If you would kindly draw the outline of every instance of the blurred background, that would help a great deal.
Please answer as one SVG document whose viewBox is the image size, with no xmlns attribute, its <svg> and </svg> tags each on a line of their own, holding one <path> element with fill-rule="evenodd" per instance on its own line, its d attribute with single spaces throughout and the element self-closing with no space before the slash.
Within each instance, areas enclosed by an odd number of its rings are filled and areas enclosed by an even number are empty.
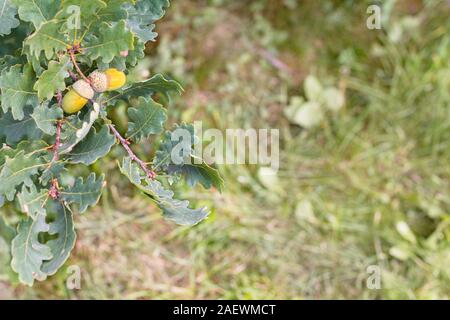
<svg viewBox="0 0 450 320">
<path fill-rule="evenodd" d="M 72 257 L 57 275 L 30 288 L 8 283 L 4 268 L 0 268 L 0 298 L 63 299 L 317 299 L 371 298 L 392 299 L 447 299 L 450 294 L 450 3 L 445 0 L 326 1 L 274 0 L 174 0 L 165 18 L 157 24 L 158 41 L 148 45 L 146 59 L 132 75 L 145 78 L 155 73 L 162 73 L 179 81 L 185 88 L 185 93 L 169 102 L 170 123 L 202 120 L 204 128 L 274 128 L 280 130 L 280 170 L 273 176 L 263 175 L 259 166 L 236 165 L 219 167 L 226 184 L 223 193 L 178 187 L 178 196 L 213 209 L 207 220 L 192 228 L 178 227 L 162 219 L 159 210 L 119 175 L 116 160 L 122 156 L 122 149 L 116 148 L 109 158 L 102 159 L 93 169 L 107 173 L 108 185 L 98 207 L 75 217 L 78 239 Z M 373 3 L 381 6 L 382 30 L 369 30 L 366 25 L 367 9 Z M 81 290 L 68 290 L 66 284 L 67 268 L 73 265 L 81 267 Z M 381 273 L 381 289 L 368 289 L 367 280 L 372 275 L 370 266 L 377 266 Z M 149 160 L 153 151 L 149 143 L 136 151 Z M 124 106 L 118 106 L 113 115 L 116 122 L 123 121 Z"/>
</svg>

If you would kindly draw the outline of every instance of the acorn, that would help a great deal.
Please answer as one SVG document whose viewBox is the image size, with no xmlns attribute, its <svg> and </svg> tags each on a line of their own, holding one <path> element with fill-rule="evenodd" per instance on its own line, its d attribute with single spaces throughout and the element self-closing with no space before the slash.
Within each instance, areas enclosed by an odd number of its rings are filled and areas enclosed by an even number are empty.
<svg viewBox="0 0 450 320">
<path fill-rule="evenodd" d="M 78 80 L 73 84 L 71 89 L 65 95 L 62 100 L 62 108 L 66 113 L 71 114 L 75 113 L 82 109 L 90 99 L 94 98 L 94 91 L 89 83 L 84 80 Z"/>
<path fill-rule="evenodd" d="M 123 72 L 113 68 L 111 68 L 101 72 L 97 70 L 91 73 L 89 77 L 91 81 L 91 85 L 93 89 L 97 92 L 101 93 L 101 92 L 117 90 L 124 85 L 126 81 L 126 77 Z"/>
<path fill-rule="evenodd" d="M 96 70 L 89 75 L 89 79 L 91 80 L 91 85 L 94 90 L 99 93 L 105 92 L 108 88 L 107 89 L 108 80 L 106 74 L 97 70 Z"/>
</svg>

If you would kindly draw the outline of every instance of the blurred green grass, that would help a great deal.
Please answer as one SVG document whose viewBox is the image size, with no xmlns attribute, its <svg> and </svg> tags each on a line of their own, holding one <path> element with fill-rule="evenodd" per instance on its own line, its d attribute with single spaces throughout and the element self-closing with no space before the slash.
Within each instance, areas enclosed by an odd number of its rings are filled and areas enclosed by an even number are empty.
<svg viewBox="0 0 450 320">
<path fill-rule="evenodd" d="M 281 133 L 281 167 L 275 180 L 262 180 L 257 166 L 220 166 L 227 187 L 222 194 L 197 189 L 190 191 L 182 187 L 178 191 L 181 196 L 214 209 L 208 220 L 192 228 L 177 227 L 162 220 L 157 209 L 128 185 L 118 174 L 113 157 L 101 160 L 94 169 L 108 172 L 108 188 L 99 207 L 76 219 L 78 240 L 73 256 L 66 265 L 80 265 L 82 272 L 82 289 L 73 291 L 66 289 L 64 269 L 51 279 L 32 288 L 0 284 L 5 297 L 36 298 L 55 298 L 196 299 L 209 298 L 232 299 L 287 299 L 362 298 L 409 299 L 448 298 L 450 293 L 450 82 L 449 3 L 445 1 L 383 1 L 383 30 L 368 30 L 365 24 L 368 1 L 202 1 L 174 1 L 167 17 L 158 25 L 159 41 L 148 47 L 149 57 L 138 72 L 162 72 L 180 81 L 186 89 L 184 95 L 173 100 L 169 107 L 172 122 L 200 120 L 208 128 L 279 128 Z M 293 96 L 304 96 L 303 81 L 309 75 L 315 75 L 322 84 L 335 86 L 346 92 L 346 106 L 337 113 L 327 113 L 320 126 L 305 131 L 284 114 Z M 379 265 L 382 271 L 381 290 L 369 290 L 366 286 L 369 265 Z M 146 158 L 153 151 L 145 144 L 140 151 Z M 116 148 L 113 155 L 120 156 L 122 151 Z"/>
</svg>

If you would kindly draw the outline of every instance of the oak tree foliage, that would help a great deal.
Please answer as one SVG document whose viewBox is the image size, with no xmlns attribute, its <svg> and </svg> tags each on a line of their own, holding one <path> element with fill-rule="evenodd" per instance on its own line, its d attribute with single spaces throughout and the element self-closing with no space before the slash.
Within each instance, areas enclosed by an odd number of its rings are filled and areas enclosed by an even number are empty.
<svg viewBox="0 0 450 320">
<path fill-rule="evenodd" d="M 74 216 L 89 213 L 89 208 L 97 204 L 107 181 L 105 174 L 91 172 L 86 176 L 78 176 L 74 169 L 84 165 L 90 172 L 91 166 L 117 146 L 125 151 L 123 159 L 118 159 L 118 169 L 130 183 L 144 194 L 160 209 L 164 217 L 180 225 L 194 225 L 209 215 L 206 208 L 194 209 L 187 200 L 176 199 L 174 192 L 167 188 L 177 182 L 192 187 L 198 184 L 208 189 L 214 187 L 220 191 L 224 183 L 217 170 L 202 162 L 173 164 L 170 156 L 175 144 L 171 139 L 171 130 L 167 127 L 168 111 L 160 101 L 168 101 L 169 96 L 182 94 L 182 86 L 160 73 L 140 82 L 129 81 L 119 89 L 96 94 L 81 111 L 70 115 L 63 112 L 61 99 L 76 80 L 97 69 L 116 68 L 127 74 L 144 56 L 145 43 L 156 39 L 155 22 L 163 17 L 169 6 L 169 0 L 0 0 L 0 236 L 10 245 L 11 265 L 21 283 L 32 285 L 35 280 L 43 280 L 56 273 L 69 257 L 76 240 Z M 131 105 L 128 109 L 128 129 L 121 135 L 107 115 L 108 108 L 114 108 L 118 101 L 124 101 Z M 135 154 L 133 144 L 151 143 L 155 152 L 155 159 L 140 159 Z M 197 138 L 193 137 L 192 143 L 187 143 L 187 158 L 195 159 L 191 149 Z M 192 126 L 183 123 L 179 128 L 184 128 L 193 133 Z"/>
</svg>

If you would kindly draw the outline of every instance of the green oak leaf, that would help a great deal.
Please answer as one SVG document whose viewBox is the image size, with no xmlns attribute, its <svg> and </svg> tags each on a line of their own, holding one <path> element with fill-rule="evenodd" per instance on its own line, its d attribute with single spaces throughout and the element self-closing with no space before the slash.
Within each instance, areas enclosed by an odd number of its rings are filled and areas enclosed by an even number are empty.
<svg viewBox="0 0 450 320">
<path fill-rule="evenodd" d="M 176 125 L 172 131 L 166 131 L 159 147 L 156 153 L 154 163 L 154 169 L 161 169 L 165 170 L 168 166 L 176 163 L 181 166 L 185 162 L 189 161 L 193 152 L 193 145 L 197 142 L 198 139 L 195 135 L 193 126 L 188 124 L 183 124 L 179 125 Z M 175 157 L 178 159 L 173 159 Z"/>
<path fill-rule="evenodd" d="M 98 201 L 101 195 L 104 184 L 104 175 L 100 176 L 96 181 L 96 177 L 95 173 L 91 173 L 88 177 L 84 183 L 83 178 L 79 177 L 75 182 L 73 186 L 69 187 L 64 190 L 60 192 L 61 199 L 68 204 L 76 204 L 80 213 L 84 213 L 89 206 L 95 205 Z"/>
<path fill-rule="evenodd" d="M 109 63 L 104 63 L 100 61 L 97 61 L 97 65 L 99 69 L 104 70 L 111 68 L 115 68 L 119 70 L 124 70 L 129 67 L 133 67 L 137 65 L 138 61 L 145 57 L 145 45 L 142 41 L 135 37 L 134 42 L 134 50 L 130 51 L 126 57 L 118 56 L 114 57 L 114 59 Z"/>
<path fill-rule="evenodd" d="M 62 119 L 63 115 L 63 111 L 59 106 L 55 104 L 48 108 L 48 103 L 43 103 L 34 109 L 33 113 L 31 116 L 34 120 L 38 128 L 48 135 L 55 135 L 56 131 L 56 122 L 61 119 Z"/>
<path fill-rule="evenodd" d="M 4 70 L 1 74 L 0 78 L 1 100 L 2 109 L 5 113 L 11 110 L 14 119 L 21 120 L 24 118 L 24 109 L 27 105 L 36 106 L 38 103 L 37 94 L 33 90 L 34 79 L 35 77 L 31 66 L 27 65 L 23 68 L 19 65 L 15 65 L 8 70 Z"/>
<path fill-rule="evenodd" d="M 39 234 L 44 233 L 49 231 L 49 226 L 45 220 L 45 215 L 39 214 L 34 218 L 36 219 L 29 218 L 20 222 L 18 226 L 16 237 L 13 240 L 11 250 L 12 256 L 11 267 L 19 276 L 19 280 L 23 283 L 32 286 L 34 279 L 40 280 L 44 280 L 47 276 L 41 269 L 44 260 L 50 260 L 52 256 L 50 247 L 39 242 Z"/>
<path fill-rule="evenodd" d="M 17 195 L 21 209 L 25 213 L 29 216 L 34 219 L 38 214 L 46 215 L 45 203 L 47 199 L 48 189 L 42 189 L 39 191 L 37 191 L 36 186 L 32 185 L 28 187 L 24 185 L 21 192 Z"/>
<path fill-rule="evenodd" d="M 18 7 L 18 13 L 21 20 L 28 22 L 32 22 L 35 28 L 37 28 L 43 23 L 53 18 L 60 6 L 60 0 L 12 0 L 10 1 Z"/>
<path fill-rule="evenodd" d="M 72 163 L 81 163 L 87 165 L 94 163 L 100 158 L 104 156 L 110 152 L 111 148 L 115 143 L 115 137 L 109 133 L 108 127 L 104 126 L 97 134 L 95 128 L 92 128 L 86 138 L 79 143 L 73 150 L 66 154 L 67 160 Z"/>
<path fill-rule="evenodd" d="M 206 162 L 202 162 L 198 164 L 194 163 L 186 164 L 180 167 L 178 166 L 169 166 L 166 172 L 169 174 L 180 174 L 184 176 L 187 184 L 191 187 L 194 187 L 198 182 L 206 189 L 210 189 L 213 185 L 220 193 L 224 186 L 224 181 L 220 174 L 218 170 L 210 166 Z M 191 160 L 194 161 L 195 157 Z"/>
<path fill-rule="evenodd" d="M 153 168 L 162 170 L 169 175 L 183 175 L 189 187 L 193 187 L 199 182 L 204 188 L 209 189 L 213 186 L 220 192 L 223 190 L 224 182 L 217 169 L 211 167 L 201 159 L 194 155 L 193 145 L 199 142 L 199 138 L 195 136 L 194 129 L 192 125 L 183 124 L 179 126 L 176 126 L 174 130 L 166 132 L 158 150 L 156 153 Z M 191 137 L 186 141 L 182 141 L 185 136 Z M 184 133 L 177 130 L 185 130 Z"/>
<path fill-rule="evenodd" d="M 167 119 L 166 110 L 159 104 L 150 99 L 149 100 L 142 97 L 140 97 L 136 108 L 128 108 L 129 121 L 128 125 L 127 138 L 137 142 L 145 138 L 147 138 L 151 135 L 160 133 L 163 129 L 163 125 Z"/>
<path fill-rule="evenodd" d="M 95 60 L 99 59 L 104 63 L 108 63 L 112 61 L 114 57 L 120 55 L 121 51 L 133 50 L 133 34 L 127 29 L 123 20 L 113 25 L 103 22 L 99 25 L 98 37 L 93 37 L 86 40 L 86 44 L 84 46 L 84 52 L 90 59 Z"/>
<path fill-rule="evenodd" d="M 130 98 L 137 97 L 142 97 L 149 98 L 156 93 L 160 93 L 164 95 L 167 99 L 170 99 L 170 93 L 182 94 L 183 90 L 182 86 L 174 80 L 168 80 L 162 74 L 157 74 L 149 79 L 144 81 L 133 83 L 132 85 L 113 93 L 113 95 L 106 101 L 118 100 L 116 99 L 127 100 Z"/>
<path fill-rule="evenodd" d="M 99 21 L 117 21 L 128 18 L 128 14 L 126 10 L 123 6 L 126 3 L 131 2 L 128 0 L 105 0 L 106 4 L 107 4 L 106 7 L 102 8 L 97 12 L 96 16 L 97 16 Z"/>
<path fill-rule="evenodd" d="M 49 224 L 48 234 L 57 237 L 49 241 L 45 244 L 50 248 L 52 255 L 51 260 L 45 261 L 40 269 L 48 275 L 52 275 L 56 273 L 59 268 L 63 265 L 68 258 L 75 244 L 76 238 L 76 234 L 74 228 L 73 217 L 71 212 L 65 206 L 58 202 L 51 201 L 48 205 L 47 215 L 54 219 Z"/>
<path fill-rule="evenodd" d="M 162 18 L 165 13 L 165 9 L 169 6 L 169 0 L 156 0 L 150 1 L 142 0 L 138 0 L 134 6 L 130 4 L 126 5 L 126 8 L 128 12 L 127 25 L 133 32 L 138 37 L 144 42 L 151 41 L 157 37 L 157 33 L 153 32 L 154 26 L 154 22 Z"/>
<path fill-rule="evenodd" d="M 159 181 L 150 179 L 146 177 L 141 177 L 139 168 L 128 157 L 123 159 L 122 165 L 120 167 L 120 171 L 139 189 L 153 200 L 163 212 L 163 217 L 176 223 L 182 225 L 194 225 L 205 219 L 208 216 L 209 212 L 206 208 L 196 209 L 189 209 L 189 201 L 183 200 L 185 201 L 173 199 L 174 193 L 170 190 L 165 189 Z"/>
<path fill-rule="evenodd" d="M 32 111 L 32 107 L 26 107 L 24 110 L 24 116 L 22 120 L 14 120 L 12 114 L 9 112 L 3 115 L 0 119 L 0 142 L 2 137 L 3 137 L 7 144 L 11 146 L 15 146 L 15 144 L 25 138 L 30 140 L 34 140 L 38 139 L 42 136 L 42 132 L 38 128 L 34 120 L 29 113 Z"/>
<path fill-rule="evenodd" d="M 0 170 L 2 169 L 7 157 L 12 158 L 20 152 L 22 151 L 26 154 L 31 154 L 31 153 L 35 156 L 40 156 L 48 154 L 48 149 L 49 145 L 45 142 L 41 140 L 29 141 L 24 140 L 17 144 L 14 149 L 10 147 L 5 145 L 0 148 Z"/>
<path fill-rule="evenodd" d="M 16 193 L 16 188 L 23 184 L 27 186 L 33 185 L 32 177 L 38 173 L 45 165 L 45 161 L 41 158 L 34 155 L 33 153 L 27 154 L 23 151 L 21 151 L 11 158 L 7 157 L 0 173 L 0 195 L 4 195 L 8 201 L 12 201 Z"/>
<path fill-rule="evenodd" d="M 65 79 L 69 76 L 68 70 L 71 69 L 72 64 L 68 56 L 64 56 L 60 61 L 50 61 L 48 65 L 48 69 L 44 71 L 36 82 L 33 87 L 38 93 L 38 97 L 40 101 L 46 100 L 50 100 L 54 96 L 57 91 L 64 91 L 66 87 L 65 83 Z"/>
<path fill-rule="evenodd" d="M 11 30 L 19 26 L 20 22 L 19 21 L 15 16 L 16 16 L 17 11 L 16 7 L 11 4 L 11 0 L 0 0 L 0 35 L 7 35 L 11 33 Z"/>
<path fill-rule="evenodd" d="M 79 8 L 79 12 L 80 16 L 79 18 L 80 28 L 85 30 L 81 33 L 86 33 L 93 23 L 99 19 L 98 15 L 101 10 L 105 10 L 107 8 L 107 4 L 103 1 L 99 0 L 79 1 L 81 0 L 64 0 L 63 4 L 61 9 L 55 17 L 62 20 L 66 19 L 69 22 L 74 23 L 77 21 L 74 19 L 69 19 L 77 12 L 71 9 L 75 7 L 74 6 Z M 66 27 L 69 31 L 72 28 Z"/>
<path fill-rule="evenodd" d="M 60 20 L 53 19 L 43 23 L 40 26 L 35 32 L 25 39 L 24 45 L 28 47 L 30 54 L 34 56 L 39 59 L 42 51 L 45 53 L 45 57 L 49 60 L 55 57 L 56 52 L 63 52 L 67 49 L 68 45 L 66 37 L 68 36 L 61 31 L 64 22 Z"/>
</svg>

